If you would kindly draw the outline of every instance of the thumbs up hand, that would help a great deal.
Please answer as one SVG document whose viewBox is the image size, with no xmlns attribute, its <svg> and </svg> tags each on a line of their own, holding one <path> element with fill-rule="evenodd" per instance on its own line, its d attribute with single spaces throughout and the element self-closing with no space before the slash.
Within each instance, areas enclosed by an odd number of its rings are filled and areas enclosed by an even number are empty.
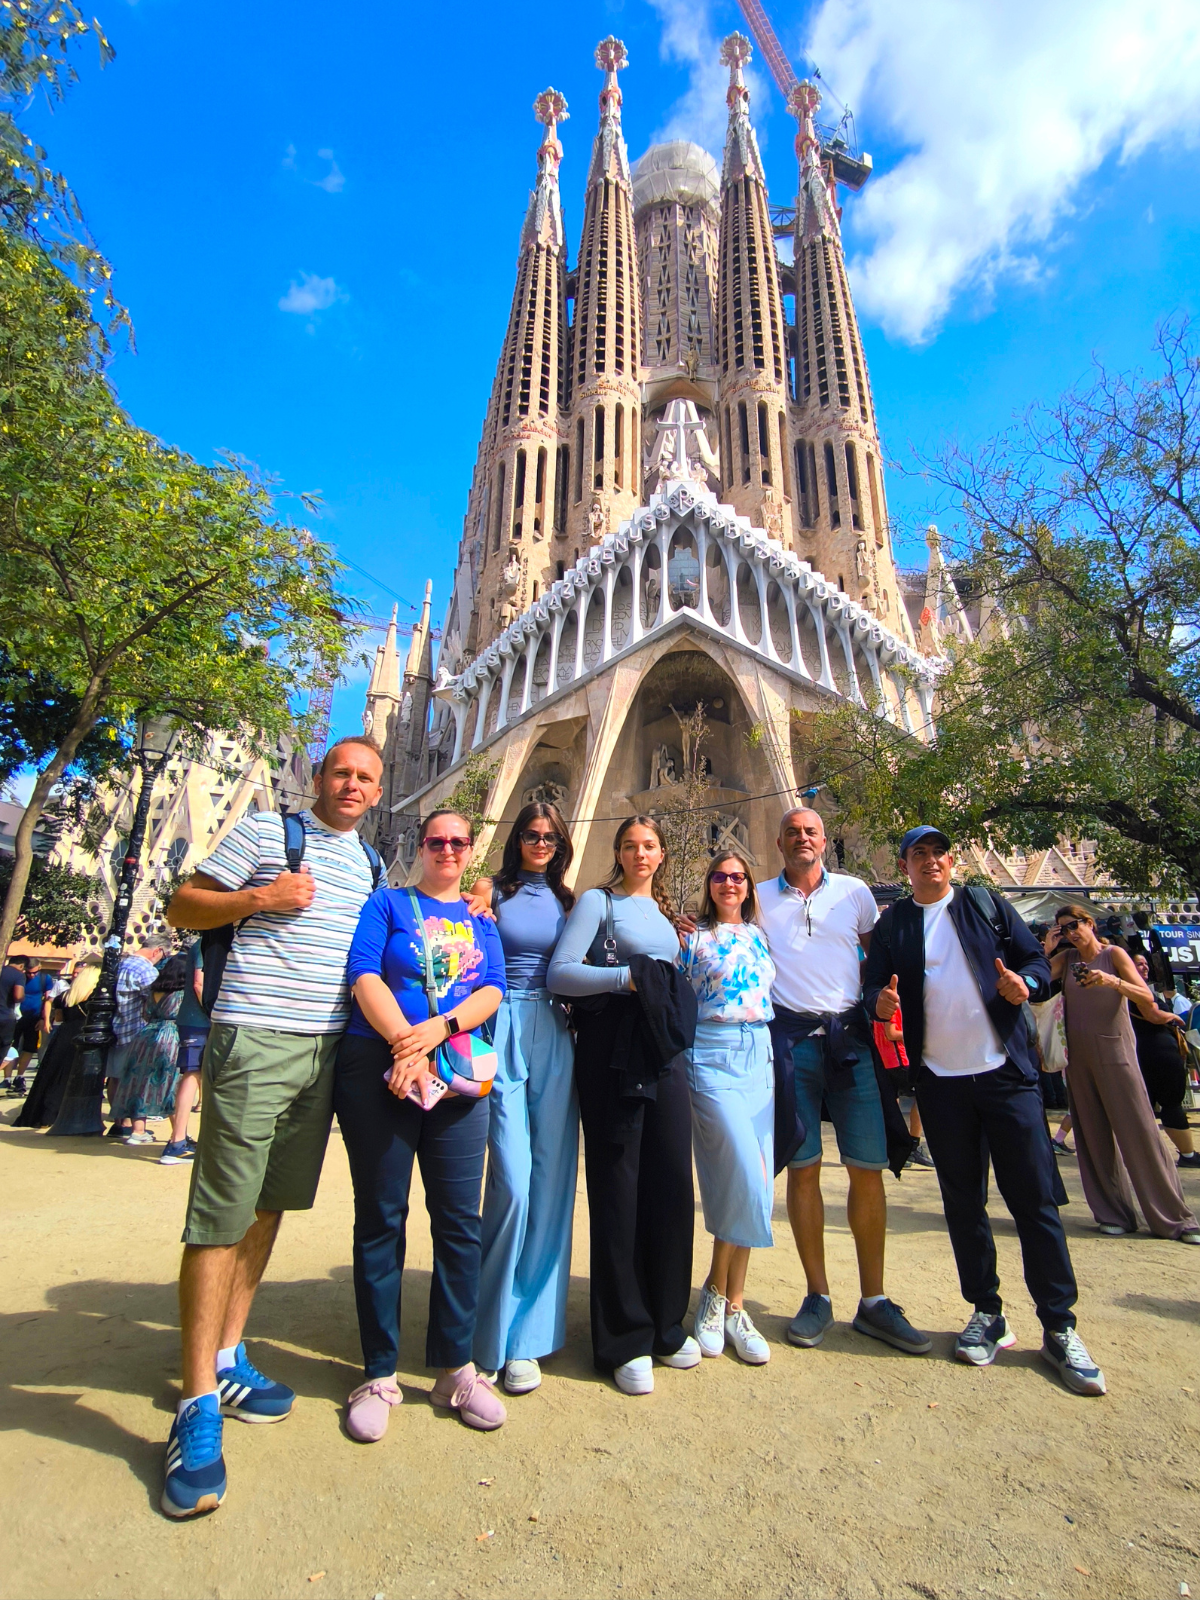
<svg viewBox="0 0 1200 1600">
<path fill-rule="evenodd" d="M 997 975 L 997 988 L 1000 995 L 1014 1005 L 1020 1005 L 1029 998 L 1029 989 L 1020 976 L 1004 966 L 1000 959 L 996 957 L 995 964 Z"/>
<path fill-rule="evenodd" d="M 885 1021 L 890 1019 L 899 1008 L 898 977 L 893 974 L 887 986 L 881 990 L 877 998 L 875 1008 L 877 1017 Z"/>
</svg>

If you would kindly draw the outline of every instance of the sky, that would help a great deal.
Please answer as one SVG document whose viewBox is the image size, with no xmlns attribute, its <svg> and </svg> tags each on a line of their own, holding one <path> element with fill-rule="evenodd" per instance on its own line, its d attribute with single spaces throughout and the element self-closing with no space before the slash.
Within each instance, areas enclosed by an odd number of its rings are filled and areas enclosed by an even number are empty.
<svg viewBox="0 0 1200 1600">
<path fill-rule="evenodd" d="M 533 96 L 550 84 L 567 95 L 562 188 L 573 263 L 600 82 L 591 51 L 611 31 L 627 43 L 623 118 L 632 160 L 659 137 L 693 137 L 720 157 L 726 115 L 719 40 L 746 25 L 733 0 L 581 0 L 552 12 L 530 0 L 420 8 L 366 0 L 341 15 L 310 0 L 99 0 L 95 8 L 117 54 L 102 72 L 90 48 L 79 53 L 80 81 L 62 107 L 32 106 L 25 122 L 72 184 L 136 328 L 136 351 L 118 355 L 113 376 L 135 422 L 206 461 L 229 449 L 278 477 L 282 492 L 322 496 L 316 530 L 348 564 L 344 582 L 373 615 L 412 620 L 429 577 L 438 622 L 444 612 L 486 400 L 509 310 L 519 229 L 537 165 Z M 1149 362 L 1157 323 L 1200 308 L 1200 7 L 1187 0 L 1132 7 L 1124 0 L 766 0 L 779 37 L 802 77 L 818 68 L 836 114 L 849 101 L 875 175 L 845 206 L 843 229 L 884 445 L 902 561 L 918 564 L 930 498 L 914 460 L 952 437 L 970 445 L 1085 377 L 1094 358 L 1121 369 Z M 750 70 L 752 107 L 773 200 L 788 204 L 795 190 L 794 125 L 757 58 Z M 334 733 L 358 728 L 366 671 L 357 668 L 334 697 Z"/>
</svg>

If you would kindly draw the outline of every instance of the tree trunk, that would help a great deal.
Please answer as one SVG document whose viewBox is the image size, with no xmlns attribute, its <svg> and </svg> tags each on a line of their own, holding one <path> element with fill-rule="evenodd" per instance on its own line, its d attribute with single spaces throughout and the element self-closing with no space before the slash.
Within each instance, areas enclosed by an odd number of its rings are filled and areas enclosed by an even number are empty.
<svg viewBox="0 0 1200 1600">
<path fill-rule="evenodd" d="M 0 916 L 0 954 L 6 953 L 17 925 L 32 864 L 32 836 L 52 789 L 69 766 L 80 744 L 99 719 L 99 705 L 104 680 L 94 677 L 89 684 L 73 726 L 51 760 L 39 775 L 15 835 L 13 872 Z"/>
</svg>

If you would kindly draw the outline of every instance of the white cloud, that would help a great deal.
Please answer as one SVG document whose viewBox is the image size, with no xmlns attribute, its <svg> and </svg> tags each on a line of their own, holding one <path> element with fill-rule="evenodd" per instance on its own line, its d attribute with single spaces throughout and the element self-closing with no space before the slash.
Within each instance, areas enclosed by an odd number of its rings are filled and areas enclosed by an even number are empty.
<svg viewBox="0 0 1200 1600">
<path fill-rule="evenodd" d="M 1123 0 L 914 0 L 900 8 L 891 0 L 826 0 L 812 22 L 806 49 L 858 115 L 859 129 L 884 130 L 909 151 L 894 168 L 876 177 L 854 204 L 854 228 L 867 247 L 852 263 L 859 307 L 900 338 L 918 342 L 931 336 L 957 296 L 965 291 L 986 296 L 1001 277 L 1037 277 L 1057 230 L 1074 209 L 1083 183 L 1109 158 L 1128 159 L 1155 145 L 1200 134 L 1200 11 L 1192 0 L 1157 0 L 1154 5 L 1132 6 Z"/>
<path fill-rule="evenodd" d="M 340 193 L 345 185 L 345 177 L 335 159 L 333 150 L 328 148 L 317 151 L 318 158 L 329 163 L 330 169 L 322 178 L 313 180 L 314 186 L 322 188 L 326 192 L 332 194 Z"/>
<path fill-rule="evenodd" d="M 730 74 L 718 59 L 723 32 L 717 32 L 706 0 L 649 0 L 662 22 L 660 52 L 663 57 L 688 67 L 691 84 L 685 93 L 669 110 L 667 119 L 656 133 L 656 140 L 688 139 L 702 145 L 720 163 L 725 140 L 728 116 L 725 99 Z M 761 123 L 766 81 L 752 66 L 744 73 L 751 93 L 751 116 Z M 746 24 L 738 18 L 737 31 L 748 32 Z"/>
<path fill-rule="evenodd" d="M 1129 160 L 1155 145 L 1192 144 L 1200 135 L 1200 9 L 1193 0 L 1160 0 L 1138 7 L 1121 0 L 911 0 L 819 0 L 804 40 L 784 34 L 783 45 L 801 72 L 805 57 L 816 62 L 841 99 L 854 106 L 863 143 L 885 137 L 907 153 L 851 201 L 853 236 L 863 244 L 851 264 L 859 310 L 895 336 L 917 343 L 932 336 L 958 296 L 986 298 L 1001 278 L 1033 279 L 1043 273 L 1059 232 L 1081 203 L 1081 187 L 1109 159 Z M 662 54 L 690 65 L 691 87 L 669 112 L 664 133 L 706 141 L 718 156 L 723 138 L 725 74 L 716 61 L 719 44 L 708 0 L 651 0 L 663 21 Z"/>
<path fill-rule="evenodd" d="M 278 302 L 279 310 L 305 316 L 327 309 L 340 299 L 346 298 L 344 291 L 340 290 L 333 277 L 324 278 L 301 271 L 299 283 L 293 279 L 287 292 Z"/>
</svg>

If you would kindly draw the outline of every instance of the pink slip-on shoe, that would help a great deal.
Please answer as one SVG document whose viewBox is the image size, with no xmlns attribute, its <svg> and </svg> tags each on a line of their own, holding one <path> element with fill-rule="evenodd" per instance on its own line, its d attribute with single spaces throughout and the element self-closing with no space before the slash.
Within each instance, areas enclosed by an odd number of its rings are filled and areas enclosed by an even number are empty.
<svg viewBox="0 0 1200 1600">
<path fill-rule="evenodd" d="M 347 1429 L 351 1436 L 361 1442 L 376 1442 L 387 1432 L 391 1408 L 402 1403 L 403 1395 L 393 1376 L 368 1380 L 350 1393 L 348 1400 Z"/>
<path fill-rule="evenodd" d="M 507 1413 L 491 1382 L 470 1364 L 454 1373 L 444 1373 L 439 1377 L 430 1393 L 431 1403 L 438 1407 L 457 1410 L 462 1420 L 471 1427 L 486 1431 L 498 1428 L 505 1422 Z"/>
</svg>

